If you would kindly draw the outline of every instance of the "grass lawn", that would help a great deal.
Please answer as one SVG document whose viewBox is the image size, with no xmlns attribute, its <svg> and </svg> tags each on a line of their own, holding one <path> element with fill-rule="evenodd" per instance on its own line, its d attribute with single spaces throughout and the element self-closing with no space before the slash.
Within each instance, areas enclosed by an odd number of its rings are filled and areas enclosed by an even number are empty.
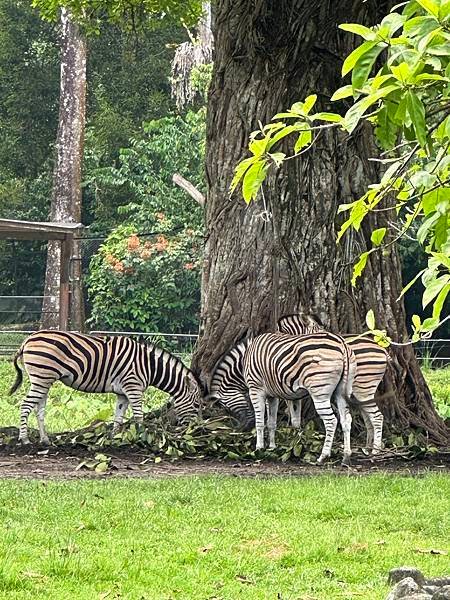
<svg viewBox="0 0 450 600">
<path fill-rule="evenodd" d="M 431 474 L 418 478 L 376 475 L 361 477 L 318 476 L 314 478 L 242 479 L 227 477 L 185 477 L 169 479 L 46 482 L 3 480 L 0 485 L 0 599 L 67 599 L 228 600 L 284 600 L 383 599 L 387 593 L 386 576 L 391 567 L 406 565 L 418 566 L 429 576 L 449 574 L 449 555 L 429 553 L 430 549 L 450 552 L 450 479 L 444 475 Z"/>
</svg>

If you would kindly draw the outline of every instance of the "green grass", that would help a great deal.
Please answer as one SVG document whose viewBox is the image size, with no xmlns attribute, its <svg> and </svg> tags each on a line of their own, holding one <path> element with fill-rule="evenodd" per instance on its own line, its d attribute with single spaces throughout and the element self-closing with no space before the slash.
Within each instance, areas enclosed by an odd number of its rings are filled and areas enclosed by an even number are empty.
<svg viewBox="0 0 450 600">
<path fill-rule="evenodd" d="M 416 478 L 376 475 L 361 478 L 324 475 L 313 478 L 241 479 L 226 477 L 188 477 L 154 480 L 122 480 L 46 482 L 2 480 L 0 487 L 0 599 L 87 599 L 108 598 L 160 600 L 238 600 L 351 599 L 378 600 L 387 594 L 386 574 L 394 566 L 411 565 L 419 567 L 429 576 L 448 575 L 448 556 L 428 553 L 430 549 L 450 552 L 450 479 L 438 473 Z"/>
<path fill-rule="evenodd" d="M 440 369 L 423 369 L 424 375 L 433 394 L 433 398 L 438 411 L 444 418 L 450 418 L 450 367 Z"/>
</svg>

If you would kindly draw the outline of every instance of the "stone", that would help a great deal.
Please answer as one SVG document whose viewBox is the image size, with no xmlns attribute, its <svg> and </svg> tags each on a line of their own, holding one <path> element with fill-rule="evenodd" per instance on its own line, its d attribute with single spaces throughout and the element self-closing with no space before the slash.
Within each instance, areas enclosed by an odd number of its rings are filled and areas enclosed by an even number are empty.
<svg viewBox="0 0 450 600">
<path fill-rule="evenodd" d="M 388 596 L 386 600 L 400 600 L 404 598 L 408 598 L 413 595 L 420 592 L 420 587 L 412 577 L 406 577 L 397 583 Z M 432 596 L 427 595 L 428 599 Z"/>
<path fill-rule="evenodd" d="M 406 567 L 402 567 L 396 568 L 390 570 L 388 578 L 388 583 L 391 585 L 395 584 L 408 577 L 412 578 L 419 586 L 423 586 L 425 583 L 425 579 L 422 573 L 417 568 L 404 566 Z"/>
<path fill-rule="evenodd" d="M 432 599 L 435 600 L 450 600 L 450 585 L 445 585 L 433 594 Z"/>
</svg>

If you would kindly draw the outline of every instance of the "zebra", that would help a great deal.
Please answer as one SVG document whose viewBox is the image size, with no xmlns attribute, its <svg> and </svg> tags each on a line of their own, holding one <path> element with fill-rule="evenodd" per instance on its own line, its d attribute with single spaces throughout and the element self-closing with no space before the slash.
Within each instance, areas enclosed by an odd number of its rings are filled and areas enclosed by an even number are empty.
<svg viewBox="0 0 450 600">
<path fill-rule="evenodd" d="M 192 372 L 174 355 L 150 343 L 144 344 L 127 337 L 100 337 L 71 332 L 52 330 L 41 330 L 30 335 L 21 346 L 14 359 L 17 376 L 9 394 L 13 394 L 22 385 L 23 373 L 18 363 L 20 359 L 30 379 L 30 389 L 21 406 L 19 440 L 23 444 L 29 443 L 27 422 L 30 412 L 36 410 L 41 444 L 50 444 L 44 422 L 45 407 L 49 390 L 53 383 L 59 380 L 69 387 L 85 392 L 102 393 L 110 392 L 116 394 L 117 398 L 113 428 L 113 434 L 120 427 L 129 404 L 138 423 L 143 422 L 142 396 L 147 387 L 153 386 L 170 394 L 177 417 L 183 423 L 200 414 L 202 394 L 201 386 Z"/>
<path fill-rule="evenodd" d="M 262 334 L 246 345 L 236 347 L 226 354 L 216 367 L 211 379 L 211 394 L 236 414 L 248 418 L 248 401 L 245 393 L 249 393 L 255 416 L 257 437 L 256 449 L 264 448 L 264 426 L 266 402 L 268 415 L 269 448 L 275 448 L 275 438 L 278 397 L 288 401 L 293 426 L 300 427 L 300 413 L 297 402 L 304 388 L 311 394 L 318 413 L 325 425 L 326 437 L 318 462 L 322 463 L 331 453 L 331 448 L 337 423 L 330 401 L 332 394 L 336 397 L 341 424 L 344 434 L 344 464 L 348 464 L 351 455 L 350 442 L 351 416 L 346 402 L 350 394 L 355 367 L 355 356 L 339 336 L 322 332 L 316 335 L 294 336 L 280 333 Z"/>
<path fill-rule="evenodd" d="M 366 446 L 374 454 L 378 453 L 382 446 L 383 416 L 374 399 L 375 393 L 386 371 L 389 358 L 387 352 L 374 341 L 366 337 L 355 337 L 355 335 L 344 335 L 343 337 L 348 345 L 352 348 L 356 359 L 356 371 L 353 386 L 352 394 L 357 403 L 362 415 L 367 431 Z M 280 332 L 295 335 L 299 335 L 323 331 L 323 327 L 312 317 L 299 314 L 292 314 L 281 317 L 278 321 L 277 327 Z"/>
<path fill-rule="evenodd" d="M 243 366 L 245 353 L 250 341 L 242 338 L 230 351 L 220 358 L 213 370 L 210 381 L 209 390 L 210 397 L 217 399 L 220 404 L 237 419 L 243 429 L 249 428 L 254 418 L 254 414 L 248 394 L 248 388 L 244 376 L 244 368 Z"/>
</svg>

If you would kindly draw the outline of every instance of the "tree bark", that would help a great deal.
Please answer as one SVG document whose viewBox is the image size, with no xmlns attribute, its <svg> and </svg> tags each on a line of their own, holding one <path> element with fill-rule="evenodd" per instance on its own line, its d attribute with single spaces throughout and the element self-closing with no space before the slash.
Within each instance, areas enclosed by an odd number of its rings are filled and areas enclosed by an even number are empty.
<svg viewBox="0 0 450 600">
<path fill-rule="evenodd" d="M 81 182 L 85 121 L 86 87 L 86 40 L 80 28 L 70 17 L 70 13 L 63 7 L 60 22 L 61 63 L 59 120 L 56 147 L 57 152 L 50 217 L 50 221 L 65 222 L 80 222 L 82 201 Z M 48 245 L 44 303 L 42 319 L 42 327 L 58 327 L 59 283 L 61 253 L 60 242 L 49 241 Z M 80 240 L 74 240 L 72 249 L 70 315 L 71 329 L 82 330 L 84 322 L 84 307 L 81 282 Z"/>
<path fill-rule="evenodd" d="M 249 134 L 258 127 L 258 121 L 268 122 L 274 114 L 312 93 L 318 94 L 317 110 L 330 109 L 330 96 L 342 84 L 340 73 L 342 62 L 356 41 L 350 35 L 337 29 L 337 24 L 344 22 L 377 23 L 391 6 L 385 2 L 280 0 L 277 4 L 266 0 L 250 3 L 245 0 L 217 0 L 213 30 L 215 42 L 215 61 L 208 108 L 206 169 L 208 186 L 206 209 L 206 243 L 202 280 L 202 306 L 200 338 L 193 365 L 206 383 L 216 362 L 245 333 L 255 334 L 274 329 L 277 315 L 300 311 L 317 313 L 331 331 L 344 333 L 363 331 L 366 311 L 374 308 L 377 323 L 385 328 L 395 341 L 407 340 L 403 301 L 396 302 L 402 287 L 399 255 L 394 247 L 387 254 L 373 253 L 356 289 L 350 287 L 352 263 L 359 253 L 371 247 L 370 231 L 387 224 L 386 213 L 374 213 L 367 219 L 360 232 L 347 235 L 340 244 L 336 244 L 338 204 L 358 199 L 370 183 L 380 180 L 379 165 L 368 160 L 378 153 L 369 127 L 361 127 L 350 139 L 332 130 L 325 130 L 311 150 L 298 159 L 289 161 L 265 183 L 263 198 L 247 207 L 237 196 L 229 199 L 228 191 L 236 163 L 246 156 Z M 425 428 L 435 442 L 446 443 L 449 432 L 438 416 L 411 346 L 392 348 L 393 360 L 380 391 L 380 406 L 389 422 L 404 429 L 411 426 Z"/>
</svg>

